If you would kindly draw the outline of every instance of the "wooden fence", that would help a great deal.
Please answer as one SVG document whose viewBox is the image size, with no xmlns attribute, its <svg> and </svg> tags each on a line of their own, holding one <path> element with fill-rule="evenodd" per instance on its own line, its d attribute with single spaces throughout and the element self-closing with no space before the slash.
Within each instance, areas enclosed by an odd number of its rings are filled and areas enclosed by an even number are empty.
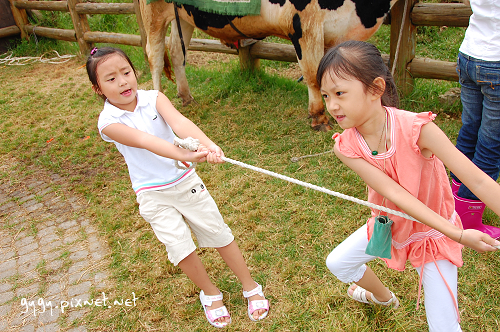
<svg viewBox="0 0 500 332">
<path fill-rule="evenodd" d="M 79 0 L 45 1 L 9 0 L 16 25 L 0 29 L 0 38 L 13 35 L 20 34 L 22 38 L 29 38 L 29 34 L 67 41 L 77 42 L 82 54 L 88 54 L 94 43 L 110 43 L 137 46 L 145 49 L 146 39 L 139 7 L 139 0 L 133 0 L 133 3 L 84 3 Z M 416 26 L 443 26 L 466 27 L 472 12 L 469 6 L 457 3 L 420 3 L 416 0 L 400 0 L 392 7 L 390 18 L 391 30 L 390 55 L 382 55 L 386 61 L 394 66 L 393 70 L 397 84 L 404 96 L 413 89 L 414 78 L 424 78 L 457 81 L 456 63 L 423 58 L 415 57 L 416 41 Z M 86 16 L 95 14 L 136 14 L 140 35 L 136 35 L 91 31 Z M 245 58 L 264 59 L 293 62 L 297 62 L 295 51 L 292 45 L 263 42 L 259 42 L 250 46 L 244 53 L 248 52 Z M 75 29 L 60 29 L 35 26 L 29 24 L 26 13 L 26 9 L 69 12 Z M 237 50 L 229 48 L 215 40 L 199 39 L 192 39 L 188 49 L 199 51 L 238 54 Z"/>
</svg>

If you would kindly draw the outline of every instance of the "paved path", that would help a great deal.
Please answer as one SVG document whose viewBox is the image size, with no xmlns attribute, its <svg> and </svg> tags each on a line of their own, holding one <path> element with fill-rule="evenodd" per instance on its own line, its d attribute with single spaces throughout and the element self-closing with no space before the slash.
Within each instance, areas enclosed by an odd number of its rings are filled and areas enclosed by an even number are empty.
<svg viewBox="0 0 500 332">
<path fill-rule="evenodd" d="M 1 174 L 9 174 L 0 180 L 0 331 L 40 332 L 45 331 L 87 331 L 82 320 L 90 305 L 83 305 L 84 301 L 97 299 L 109 285 L 107 279 L 110 274 L 107 270 L 110 250 L 106 242 L 102 240 L 96 227 L 92 222 L 84 217 L 85 205 L 84 199 L 67 190 L 69 180 L 37 169 L 21 169 L 22 165 L 10 160 L 0 166 Z"/>
</svg>

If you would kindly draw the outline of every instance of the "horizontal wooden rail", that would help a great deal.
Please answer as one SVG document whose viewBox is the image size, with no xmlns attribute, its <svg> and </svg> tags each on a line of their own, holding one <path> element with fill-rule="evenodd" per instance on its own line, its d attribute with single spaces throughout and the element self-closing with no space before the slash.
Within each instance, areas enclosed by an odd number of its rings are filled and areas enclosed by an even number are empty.
<svg viewBox="0 0 500 332">
<path fill-rule="evenodd" d="M 133 3 L 78 3 L 75 7 L 77 14 L 135 14 Z M 19 9 L 30 9 L 52 11 L 69 11 L 67 1 L 33 1 L 19 0 L 14 2 L 14 6 Z"/>
<path fill-rule="evenodd" d="M 74 42 L 77 41 L 76 37 L 75 30 L 69 29 L 65 29 L 49 28 L 30 25 L 25 25 L 24 27 L 26 32 L 30 34 L 35 34 L 35 35 L 49 38 Z"/>
<path fill-rule="evenodd" d="M 67 1 L 30 1 L 20 0 L 18 1 L 14 1 L 14 6 L 19 9 L 33 9 L 37 10 L 56 11 L 69 11 Z"/>
<path fill-rule="evenodd" d="M 86 42 L 95 43 L 108 43 L 128 45 L 141 47 L 141 36 L 139 35 L 124 34 L 118 33 L 113 33 L 92 31 L 84 32 L 83 38 Z"/>
<path fill-rule="evenodd" d="M 208 52 L 221 53 L 237 55 L 238 51 L 235 49 L 230 48 L 222 44 L 219 40 L 199 39 L 192 38 L 188 47 L 188 50 L 201 51 Z M 167 44 L 169 43 L 169 39 L 168 35 L 165 39 L 165 43 Z"/>
<path fill-rule="evenodd" d="M 135 14 L 134 7 L 134 3 L 79 3 L 75 5 L 76 12 L 79 14 Z"/>
<path fill-rule="evenodd" d="M 1 28 L 0 29 L 0 38 L 8 37 L 14 35 L 20 34 L 20 29 L 15 25 L 7 27 Z"/>
<path fill-rule="evenodd" d="M 466 27 L 468 26 L 470 16 L 472 15 L 472 11 L 470 7 L 459 3 L 417 3 L 413 8 L 410 16 L 413 25 L 420 26 L 443 26 Z"/>
<path fill-rule="evenodd" d="M 441 80 L 458 81 L 458 75 L 456 72 L 456 62 L 443 61 L 417 57 L 412 60 L 406 68 L 414 78 L 441 79 Z M 297 62 L 296 54 L 293 46 L 288 44 L 283 44 L 262 42 L 258 42 L 251 47 L 250 52 L 251 56 L 262 59 L 291 62 Z M 218 40 L 192 39 L 188 49 L 198 51 L 232 54 L 237 54 L 237 50 L 228 47 L 222 44 Z M 389 65 L 389 55 L 382 53 L 382 57 L 387 65 Z"/>
<path fill-rule="evenodd" d="M 443 61 L 426 58 L 415 58 L 408 64 L 407 68 L 413 77 L 415 78 L 438 79 L 452 81 L 458 81 L 458 75 L 456 71 L 456 67 L 457 63 L 453 62 Z"/>
</svg>

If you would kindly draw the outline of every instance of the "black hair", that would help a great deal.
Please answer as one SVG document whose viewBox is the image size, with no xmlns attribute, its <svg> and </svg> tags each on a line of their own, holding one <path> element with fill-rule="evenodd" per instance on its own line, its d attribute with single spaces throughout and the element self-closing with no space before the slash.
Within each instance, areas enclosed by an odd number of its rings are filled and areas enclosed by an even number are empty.
<svg viewBox="0 0 500 332">
<path fill-rule="evenodd" d="M 98 83 L 97 71 L 97 67 L 102 61 L 107 59 L 110 55 L 117 54 L 123 57 L 130 65 L 135 75 L 136 75 L 136 71 L 134 66 L 130 59 L 123 50 L 118 48 L 108 47 L 103 47 L 101 48 L 93 48 L 87 60 L 86 64 L 86 68 L 89 79 L 99 95 L 102 99 L 106 100 L 106 96 L 101 93 L 99 93 L 101 90 Z"/>
<path fill-rule="evenodd" d="M 369 43 L 360 41 L 346 41 L 334 47 L 330 48 L 320 61 L 316 77 L 319 88 L 325 74 L 333 74 L 338 77 L 344 79 L 349 79 L 353 78 L 359 80 L 367 91 L 378 93 L 383 93 L 381 99 L 383 106 L 399 107 L 399 99 L 396 86 L 393 78 L 378 49 L 373 45 Z M 374 83 L 375 78 L 380 77 L 385 80 L 385 90 L 381 91 L 380 87 Z"/>
</svg>

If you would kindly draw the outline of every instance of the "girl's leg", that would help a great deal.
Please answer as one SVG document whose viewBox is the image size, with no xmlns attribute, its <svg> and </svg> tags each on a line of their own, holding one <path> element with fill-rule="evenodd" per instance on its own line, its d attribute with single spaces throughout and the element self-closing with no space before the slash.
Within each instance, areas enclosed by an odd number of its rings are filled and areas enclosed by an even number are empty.
<svg viewBox="0 0 500 332">
<path fill-rule="evenodd" d="M 447 260 L 437 260 L 439 271 L 433 261 L 424 265 L 422 281 L 424 290 L 425 299 L 424 301 L 426 314 L 430 332 L 439 331 L 444 331 L 455 332 L 462 331 L 458 319 L 457 307 L 454 306 L 457 300 L 457 267 Z M 454 301 L 443 279 L 444 278 L 450 287 L 453 293 Z M 421 267 L 417 267 L 417 272 L 421 275 Z"/>
<path fill-rule="evenodd" d="M 368 244 L 367 233 L 367 225 L 365 224 L 352 234 L 332 251 L 327 258 L 326 265 L 335 276 L 341 281 L 345 283 L 349 283 L 353 282 L 367 290 L 367 297 L 370 298 L 369 293 L 373 293 L 376 299 L 382 302 L 385 302 L 391 299 L 391 295 L 389 291 L 369 267 L 364 264 L 374 259 L 377 257 L 366 254 L 365 251 Z M 355 290 L 349 289 L 350 295 Z"/>
<path fill-rule="evenodd" d="M 195 251 L 193 252 L 181 261 L 180 261 L 178 265 L 181 269 L 189 278 L 196 286 L 203 290 L 206 295 L 218 295 L 220 292 L 218 288 L 212 283 L 207 273 L 205 268 L 202 263 Z M 213 301 L 212 305 L 207 308 L 211 310 L 224 306 L 222 301 Z M 224 322 L 230 323 L 230 317 L 223 317 L 215 320 L 221 323 Z"/>
<path fill-rule="evenodd" d="M 237 244 L 234 240 L 230 244 L 224 247 L 216 248 L 221 256 L 228 266 L 235 274 L 238 278 L 242 284 L 243 290 L 248 292 L 257 287 L 256 283 L 251 276 L 245 261 Z M 266 309 L 256 310 L 253 314 L 253 316 L 256 320 L 261 315 L 265 313 Z M 266 299 L 257 294 L 249 298 L 250 301 L 258 300 L 262 300 Z"/>
</svg>

